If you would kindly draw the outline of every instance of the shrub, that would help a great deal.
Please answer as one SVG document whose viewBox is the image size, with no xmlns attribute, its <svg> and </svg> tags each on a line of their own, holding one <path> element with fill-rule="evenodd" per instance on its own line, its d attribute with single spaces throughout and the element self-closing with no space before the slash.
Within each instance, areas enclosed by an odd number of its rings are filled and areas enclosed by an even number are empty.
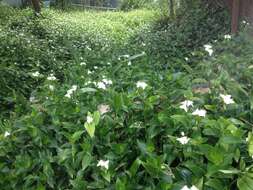
<svg viewBox="0 0 253 190">
<path fill-rule="evenodd" d="M 1 51 L 3 71 L 12 71 L 2 78 L 7 81 L 3 86 L 4 91 L 10 86 L 14 91 L 30 89 L 31 93 L 29 102 L 19 95 L 15 95 L 22 104 L 15 104 L 15 111 L 10 118 L 1 120 L 0 125 L 0 184 L 3 189 L 109 189 L 122 190 L 126 189 L 175 190 L 188 187 L 210 190 L 232 189 L 249 190 L 253 185 L 252 158 L 253 154 L 252 119 L 252 52 L 253 42 L 251 37 L 242 34 L 237 37 L 221 34 L 215 42 L 217 33 L 213 33 L 214 38 L 204 29 L 199 31 L 200 38 L 204 40 L 194 44 L 192 40 L 197 39 L 190 34 L 198 24 L 193 24 L 193 28 L 183 30 L 181 25 L 174 25 L 175 33 L 184 31 L 187 37 L 191 37 L 190 42 L 182 36 L 175 39 L 171 38 L 174 48 L 186 47 L 180 55 L 181 49 L 175 49 L 173 56 L 167 59 L 174 64 L 166 68 L 164 54 L 156 56 L 150 51 L 151 44 L 141 44 L 145 42 L 155 42 L 155 36 L 145 34 L 133 43 L 132 39 L 145 29 L 149 31 L 150 13 L 145 12 L 115 13 L 62 13 L 49 11 L 53 19 L 29 19 L 24 23 L 11 20 L 1 26 L 1 46 L 6 51 Z M 29 78 L 19 86 L 12 81 L 20 73 Z M 44 56 L 48 56 L 43 65 L 33 65 L 38 57 L 41 61 Z M 15 48 L 16 42 L 21 42 L 21 49 L 25 56 Z M 157 34 L 167 28 L 162 25 L 156 35 L 163 42 Z M 14 59 L 22 61 L 18 64 L 11 64 Z M 97 19 L 95 23 L 86 20 L 90 18 Z M 10 38 L 2 38 L 7 32 Z M 220 28 L 209 31 L 224 31 Z M 144 15 L 146 19 L 135 19 Z M 20 31 L 24 32 L 27 36 L 20 35 Z M 31 87 L 23 87 L 30 83 Z M 53 59 L 53 65 L 48 64 Z M 177 23 L 187 22 L 183 20 Z"/>
<path fill-rule="evenodd" d="M 227 12 L 224 8 L 220 7 L 216 7 L 215 9 L 210 9 L 210 7 L 201 3 L 194 2 L 186 11 L 184 7 L 180 10 L 178 10 L 178 14 L 175 19 L 167 17 L 168 16 L 163 17 L 154 24 L 153 29 L 147 30 L 142 31 L 138 40 L 143 42 L 146 46 L 146 51 L 155 58 L 153 63 L 162 66 L 169 67 L 180 66 L 179 59 L 184 59 L 184 57 L 189 57 L 192 51 L 199 48 L 202 48 L 204 44 L 206 44 L 213 40 L 218 39 L 221 34 L 225 34 L 229 32 L 230 26 L 229 17 Z"/>
</svg>

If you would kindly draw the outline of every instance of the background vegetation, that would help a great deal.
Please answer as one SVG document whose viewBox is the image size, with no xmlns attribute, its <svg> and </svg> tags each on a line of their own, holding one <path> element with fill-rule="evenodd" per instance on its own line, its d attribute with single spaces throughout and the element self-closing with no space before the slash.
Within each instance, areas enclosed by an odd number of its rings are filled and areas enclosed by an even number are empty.
<svg viewBox="0 0 253 190">
<path fill-rule="evenodd" d="M 252 147 L 253 141 L 252 132 L 253 118 L 252 59 L 253 43 L 252 38 L 244 32 L 237 36 L 228 36 L 228 14 L 222 7 L 203 4 L 197 1 L 193 4 L 188 1 L 175 11 L 175 17 L 169 17 L 149 9 L 126 12 L 113 12 L 75 11 L 65 12 L 54 10 L 43 10 L 42 15 L 37 18 L 30 9 L 20 10 L 0 6 L 0 79 L 1 83 L 0 100 L 0 184 L 3 189 L 34 189 L 38 190 L 49 189 L 114 189 L 118 190 L 139 189 L 180 190 L 189 187 L 206 190 L 226 190 L 230 189 L 251 190 L 253 185 L 252 157 L 253 153 Z M 231 95 L 233 103 L 226 104 L 221 95 Z M 182 110 L 182 104 L 185 100 L 192 101 L 192 105 Z M 196 114 L 197 109 L 205 110 L 205 114 Z M 241 28 L 247 27 L 245 22 Z"/>
</svg>

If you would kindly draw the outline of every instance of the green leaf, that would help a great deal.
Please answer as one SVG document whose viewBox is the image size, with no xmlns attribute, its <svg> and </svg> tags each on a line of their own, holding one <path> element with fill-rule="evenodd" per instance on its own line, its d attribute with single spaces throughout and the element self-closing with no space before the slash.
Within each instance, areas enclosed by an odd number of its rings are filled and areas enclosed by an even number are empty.
<svg viewBox="0 0 253 190">
<path fill-rule="evenodd" d="M 124 100 L 122 94 L 120 93 L 115 93 L 113 97 L 113 105 L 114 107 L 116 112 L 118 112 L 122 109 L 123 109 L 124 104 Z"/>
<path fill-rule="evenodd" d="M 131 166 L 129 172 L 130 170 L 131 177 L 134 177 L 136 174 L 138 170 L 138 169 L 140 166 L 142 162 L 141 161 L 138 157 L 133 163 Z"/>
<path fill-rule="evenodd" d="M 84 126 L 88 133 L 91 138 L 93 138 L 95 133 L 95 124 L 93 123 L 87 124 L 89 123 L 85 123 L 85 126 Z"/>
<path fill-rule="evenodd" d="M 94 114 L 88 113 L 88 117 L 89 116 L 93 118 L 93 121 L 91 123 L 87 123 L 87 121 L 84 125 L 84 126 L 90 137 L 93 138 L 95 133 L 95 128 L 97 124 L 98 126 L 100 119 L 100 114 L 97 110 L 96 112 L 92 113 Z"/>
<path fill-rule="evenodd" d="M 220 141 L 221 143 L 226 145 L 227 144 L 238 144 L 242 143 L 242 141 L 239 137 L 231 136 L 224 136 L 222 137 L 221 137 Z"/>
<path fill-rule="evenodd" d="M 78 140 L 79 140 L 81 136 L 84 132 L 85 131 L 78 131 L 74 133 L 71 138 L 71 142 L 74 143 Z"/>
<path fill-rule="evenodd" d="M 82 160 L 82 169 L 85 170 L 90 164 L 92 160 L 92 156 L 88 153 L 86 153 Z"/>
<path fill-rule="evenodd" d="M 240 190 L 253 190 L 253 174 L 249 173 L 246 173 L 237 180 L 237 186 L 239 189 Z"/>
<path fill-rule="evenodd" d="M 110 183 L 111 179 L 111 176 L 109 172 L 108 171 L 104 171 L 103 173 L 102 171 L 102 175 L 105 180 Z"/>
<path fill-rule="evenodd" d="M 126 190 L 126 187 L 124 183 L 118 178 L 117 177 L 116 184 L 116 190 Z"/>
<path fill-rule="evenodd" d="M 97 112 L 94 112 L 93 117 L 95 125 L 98 125 L 100 120 L 100 115 L 99 111 L 95 111 Z"/>
<path fill-rule="evenodd" d="M 208 160 L 209 160 L 215 164 L 215 165 L 219 165 L 223 163 L 224 158 L 224 154 L 223 151 L 216 147 L 212 147 L 214 148 L 211 148 L 209 152 L 208 152 L 206 156 L 207 156 Z"/>
<path fill-rule="evenodd" d="M 251 157 L 253 156 L 253 137 L 251 131 L 248 135 L 248 152 Z"/>
<path fill-rule="evenodd" d="M 235 168 L 231 168 L 233 169 L 225 170 L 218 170 L 221 172 L 225 174 L 239 174 L 241 171 Z"/>
<path fill-rule="evenodd" d="M 214 189 L 215 190 L 220 190 L 224 189 L 224 185 L 221 180 L 217 179 L 209 179 L 205 184 L 205 185 Z"/>
</svg>

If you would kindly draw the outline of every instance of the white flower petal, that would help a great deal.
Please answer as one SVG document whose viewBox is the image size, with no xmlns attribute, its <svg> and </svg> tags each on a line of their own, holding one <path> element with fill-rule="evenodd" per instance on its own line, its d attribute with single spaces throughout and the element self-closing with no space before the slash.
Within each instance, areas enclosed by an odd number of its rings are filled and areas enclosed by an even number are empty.
<svg viewBox="0 0 253 190">
<path fill-rule="evenodd" d="M 137 88 L 141 88 L 144 89 L 148 86 L 146 82 L 140 81 L 139 80 L 136 84 Z"/>
<path fill-rule="evenodd" d="M 36 77 L 40 76 L 40 74 L 37 70 L 35 73 L 32 73 L 32 76 Z"/>
<path fill-rule="evenodd" d="M 223 38 L 227 39 L 231 39 L 232 38 L 231 35 L 228 34 L 223 36 L 225 37 Z"/>
<path fill-rule="evenodd" d="M 97 165 L 99 167 L 103 167 L 108 170 L 109 168 L 109 160 L 103 161 L 105 160 L 100 160 Z"/>
<path fill-rule="evenodd" d="M 181 101 L 180 108 L 186 111 L 187 112 L 189 107 L 193 106 L 193 102 L 189 100 L 184 100 L 186 101 L 182 102 Z"/>
<path fill-rule="evenodd" d="M 93 122 L 93 118 L 91 116 L 87 116 L 87 121 L 85 121 L 89 124 L 91 124 Z"/>
<path fill-rule="evenodd" d="M 231 104 L 235 103 L 231 96 L 232 95 L 228 95 L 220 94 L 220 97 L 224 100 L 222 101 L 226 104 Z"/>
<path fill-rule="evenodd" d="M 4 134 L 4 137 L 8 137 L 10 134 L 7 130 Z"/>
<path fill-rule="evenodd" d="M 181 190 L 190 190 L 190 187 L 189 189 L 186 185 L 182 187 Z"/>
<path fill-rule="evenodd" d="M 200 190 L 195 186 L 194 185 L 189 189 L 192 190 Z"/>
<path fill-rule="evenodd" d="M 110 111 L 110 106 L 105 104 L 102 104 L 98 106 L 98 110 L 100 113 L 102 115 Z"/>
<path fill-rule="evenodd" d="M 184 145 L 188 143 L 190 140 L 191 139 L 185 136 L 175 139 L 180 142 L 180 143 Z"/>
<path fill-rule="evenodd" d="M 194 115 L 202 117 L 205 117 L 206 115 L 206 110 L 202 109 L 198 109 L 196 110 L 191 114 Z"/>
</svg>

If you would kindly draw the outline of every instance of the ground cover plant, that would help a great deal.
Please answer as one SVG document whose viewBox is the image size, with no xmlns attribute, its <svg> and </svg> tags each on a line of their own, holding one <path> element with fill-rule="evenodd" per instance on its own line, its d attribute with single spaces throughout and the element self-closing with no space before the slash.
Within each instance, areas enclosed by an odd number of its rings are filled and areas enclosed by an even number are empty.
<svg viewBox="0 0 253 190">
<path fill-rule="evenodd" d="M 0 184 L 3 189 L 60 189 L 106 189 L 127 190 L 131 189 L 164 190 L 227 190 L 232 189 L 251 190 L 253 186 L 252 158 L 253 154 L 252 117 L 253 103 L 252 99 L 253 63 L 252 57 L 253 45 L 252 37 L 244 32 L 238 36 L 229 36 L 224 28 L 208 25 L 212 34 L 200 38 L 207 41 L 194 44 L 195 38 L 191 38 L 190 31 L 186 33 L 188 39 L 184 41 L 182 37 L 164 39 L 159 33 L 165 32 L 164 27 L 158 27 L 155 23 L 156 14 L 151 11 L 137 11 L 126 13 L 114 12 L 70 12 L 46 11 L 42 18 L 34 18 L 30 10 L 19 11 L 19 17 L 23 22 L 17 21 L 14 13 L 1 17 L 0 43 L 1 71 L 11 71 L 8 75 L 1 74 L 1 84 L 5 91 L 1 91 L 2 104 L 0 128 Z M 181 32 L 183 27 L 173 27 L 174 33 Z M 22 84 L 18 84 L 13 80 L 20 75 Z M 10 112 L 8 101 L 12 102 L 14 109 Z M 190 43 L 189 47 L 181 49 L 182 45 Z M 157 49 L 159 40 L 164 43 Z M 151 32 L 155 27 L 156 31 L 152 37 Z M 21 48 L 15 47 L 18 40 Z M 162 45 L 167 43 L 168 50 Z M 205 30 L 201 34 L 208 34 Z"/>
</svg>

